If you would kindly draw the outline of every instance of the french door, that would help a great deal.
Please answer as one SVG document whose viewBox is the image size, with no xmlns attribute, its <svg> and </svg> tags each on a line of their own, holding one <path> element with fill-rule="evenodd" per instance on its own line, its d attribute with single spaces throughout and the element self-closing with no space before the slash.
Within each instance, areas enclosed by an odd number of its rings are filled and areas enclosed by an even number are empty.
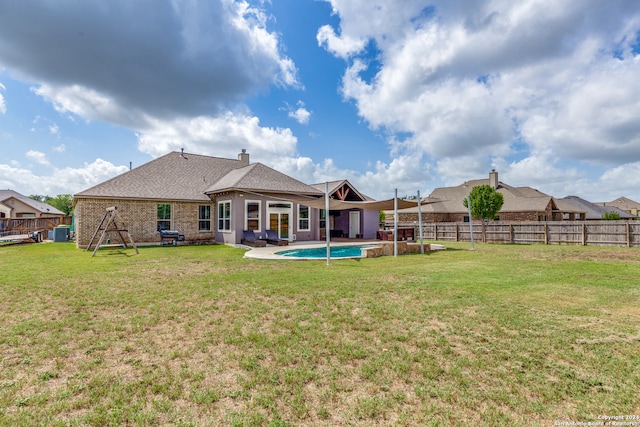
<svg viewBox="0 0 640 427">
<path fill-rule="evenodd" d="M 268 206 L 269 229 L 276 230 L 280 239 L 286 240 L 290 240 L 291 234 L 291 229 L 292 205 L 291 203 L 275 202 L 270 202 Z"/>
</svg>

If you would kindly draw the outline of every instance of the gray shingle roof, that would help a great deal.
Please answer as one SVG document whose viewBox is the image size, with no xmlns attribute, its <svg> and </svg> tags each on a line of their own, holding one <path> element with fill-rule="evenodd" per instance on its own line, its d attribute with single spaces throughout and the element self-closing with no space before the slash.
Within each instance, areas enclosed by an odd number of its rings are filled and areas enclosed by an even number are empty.
<svg viewBox="0 0 640 427">
<path fill-rule="evenodd" d="M 582 209 L 586 214 L 586 219 L 591 220 L 600 220 L 604 214 L 612 211 L 620 214 L 621 219 L 632 219 L 637 217 L 625 211 L 614 206 L 609 206 L 603 207 L 576 196 L 568 196 L 557 201 L 569 204 L 575 208 Z"/>
<path fill-rule="evenodd" d="M 260 163 L 255 163 L 229 172 L 223 177 L 205 190 L 206 194 L 211 194 L 235 190 L 277 193 L 316 195 L 320 196 L 324 193 L 291 177 L 266 166 Z"/>
<path fill-rule="evenodd" d="M 205 201 L 210 200 L 204 193 L 207 188 L 233 170 L 243 165 L 240 161 L 233 159 L 228 159 L 184 153 L 184 157 L 180 152 L 171 152 L 102 183 L 74 195 L 75 199 L 87 197 L 168 200 L 182 200 Z"/>
<path fill-rule="evenodd" d="M 112 198 L 201 201 L 209 201 L 208 193 L 236 190 L 314 194 L 322 195 L 316 189 L 264 165 L 257 163 L 248 166 L 239 160 L 205 156 L 187 153 L 171 152 L 136 168 L 74 195 L 75 198 Z"/>
<path fill-rule="evenodd" d="M 597 205 L 604 206 L 614 206 L 626 211 L 630 211 L 632 209 L 640 209 L 640 203 L 626 197 L 620 197 L 610 202 L 602 203 L 596 203 Z"/>
<path fill-rule="evenodd" d="M 45 214 L 60 215 L 65 215 L 63 212 L 48 204 L 34 200 L 17 192 L 13 190 L 0 190 L 0 202 L 3 202 L 11 198 L 14 198 L 32 207 L 33 209 Z"/>
</svg>

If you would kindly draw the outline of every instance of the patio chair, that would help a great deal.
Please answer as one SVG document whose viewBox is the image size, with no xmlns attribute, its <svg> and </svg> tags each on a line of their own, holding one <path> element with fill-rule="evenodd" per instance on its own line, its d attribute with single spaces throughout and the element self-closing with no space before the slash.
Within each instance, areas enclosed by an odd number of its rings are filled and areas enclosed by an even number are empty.
<svg viewBox="0 0 640 427">
<path fill-rule="evenodd" d="M 266 247 L 267 242 L 264 240 L 258 239 L 255 235 L 254 231 L 252 230 L 245 230 L 243 231 L 244 235 L 244 237 L 245 238 L 241 239 L 241 244 L 254 247 Z"/>
<path fill-rule="evenodd" d="M 270 244 L 280 246 L 285 246 L 289 244 L 288 240 L 282 239 L 279 238 L 277 234 L 276 230 L 266 230 L 266 242 Z"/>
</svg>

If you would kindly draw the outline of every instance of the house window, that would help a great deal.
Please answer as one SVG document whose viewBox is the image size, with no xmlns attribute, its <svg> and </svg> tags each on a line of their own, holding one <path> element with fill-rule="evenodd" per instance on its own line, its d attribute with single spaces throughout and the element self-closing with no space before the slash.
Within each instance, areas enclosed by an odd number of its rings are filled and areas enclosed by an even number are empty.
<svg viewBox="0 0 640 427">
<path fill-rule="evenodd" d="M 211 206 L 207 205 L 199 205 L 199 214 L 198 219 L 199 227 L 199 231 L 211 231 Z"/>
<path fill-rule="evenodd" d="M 310 230 L 310 226 L 309 215 L 310 215 L 309 208 L 308 206 L 300 205 L 298 207 L 298 230 L 305 231 L 306 231 Z"/>
<path fill-rule="evenodd" d="M 470 219 L 468 215 L 465 215 L 463 218 L 463 222 L 466 223 L 470 222 Z"/>
<path fill-rule="evenodd" d="M 245 208 L 245 229 L 248 230 L 260 231 L 261 229 L 260 213 L 261 203 L 258 201 L 246 201 Z"/>
<path fill-rule="evenodd" d="M 319 218 L 320 216 L 319 224 L 319 228 L 321 229 L 325 229 L 326 227 L 326 210 L 322 209 L 321 208 Z"/>
<path fill-rule="evenodd" d="M 231 201 L 218 202 L 218 231 L 231 231 Z"/>
<path fill-rule="evenodd" d="M 171 204 L 157 204 L 157 231 L 164 230 L 171 230 Z"/>
</svg>

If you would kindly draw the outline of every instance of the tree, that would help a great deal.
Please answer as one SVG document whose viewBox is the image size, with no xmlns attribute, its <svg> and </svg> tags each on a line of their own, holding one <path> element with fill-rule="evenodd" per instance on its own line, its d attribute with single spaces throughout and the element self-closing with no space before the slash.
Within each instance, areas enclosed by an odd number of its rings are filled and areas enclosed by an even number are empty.
<svg viewBox="0 0 640 427">
<path fill-rule="evenodd" d="M 50 205 L 63 212 L 68 216 L 72 216 L 72 210 L 71 206 L 72 202 L 72 196 L 69 194 L 60 194 L 54 197 L 51 197 L 47 195 L 30 195 L 29 198 Z"/>
<path fill-rule="evenodd" d="M 69 216 L 72 214 L 72 210 L 71 206 L 72 202 L 72 196 L 69 194 L 60 194 L 54 197 L 48 197 L 44 202 L 48 204 L 65 213 L 65 215 Z"/>
<path fill-rule="evenodd" d="M 46 200 L 49 199 L 49 196 L 43 195 L 29 195 L 28 197 L 33 200 L 40 202 L 46 203 Z"/>
<path fill-rule="evenodd" d="M 502 194 L 496 191 L 496 189 L 489 185 L 481 185 L 473 188 L 470 193 L 469 198 L 471 205 L 470 207 L 471 215 L 475 218 L 482 220 L 483 240 L 484 242 L 485 228 L 486 222 L 495 218 L 505 202 Z M 468 208 L 468 203 L 466 197 L 463 202 L 463 205 Z"/>
<path fill-rule="evenodd" d="M 618 212 L 612 211 L 608 211 L 602 215 L 602 220 L 620 220 L 621 218 L 620 214 Z"/>
</svg>

